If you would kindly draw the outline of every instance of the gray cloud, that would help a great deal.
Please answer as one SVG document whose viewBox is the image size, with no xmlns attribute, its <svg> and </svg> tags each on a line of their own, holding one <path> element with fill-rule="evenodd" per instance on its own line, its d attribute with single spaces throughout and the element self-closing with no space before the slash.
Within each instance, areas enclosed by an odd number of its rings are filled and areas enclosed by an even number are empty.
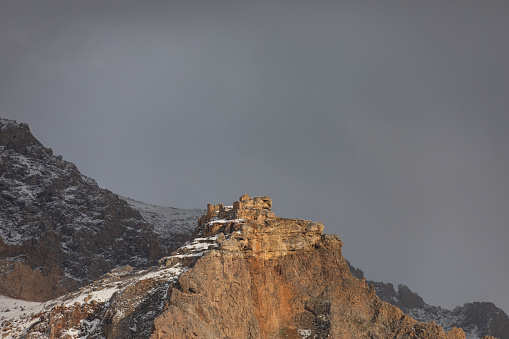
<svg viewBox="0 0 509 339">
<path fill-rule="evenodd" d="M 327 2 L 128 2 L 43 2 L 3 2 L 0 7 L 0 115 L 29 123 L 35 136 L 111 191 L 145 201 L 178 207 L 204 207 L 206 203 L 230 202 L 244 193 L 272 196 L 277 215 L 324 221 L 328 233 L 336 233 L 345 241 L 344 255 L 363 270 L 370 279 L 405 283 L 422 295 L 427 302 L 450 307 L 473 300 L 493 301 L 509 312 L 504 282 L 509 278 L 507 263 L 509 168 L 507 127 L 509 67 L 507 3 L 439 2 L 414 3 L 402 2 L 367 3 Z"/>
</svg>

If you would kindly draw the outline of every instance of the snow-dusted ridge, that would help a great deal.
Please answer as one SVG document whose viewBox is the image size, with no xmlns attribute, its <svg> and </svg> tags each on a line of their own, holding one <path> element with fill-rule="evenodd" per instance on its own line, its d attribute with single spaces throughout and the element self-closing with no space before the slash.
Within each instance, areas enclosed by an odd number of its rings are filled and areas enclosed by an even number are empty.
<svg viewBox="0 0 509 339">
<path fill-rule="evenodd" d="M 119 196 L 119 197 L 127 202 L 131 207 L 140 212 L 140 213 L 145 220 L 154 226 L 154 229 L 158 234 L 163 235 L 170 233 L 182 235 L 190 235 L 196 226 L 198 218 L 206 212 L 202 209 L 184 209 L 154 205 L 141 202 L 127 197 Z"/>
<path fill-rule="evenodd" d="M 385 284 L 381 283 L 374 283 L 377 294 L 381 299 L 390 303 L 398 307 L 404 312 L 420 322 L 428 322 L 433 321 L 446 330 L 450 330 L 454 327 L 459 327 L 464 330 L 466 339 L 479 339 L 486 335 L 492 335 L 498 338 L 507 338 L 508 333 L 503 330 L 504 326 L 507 330 L 509 324 L 509 320 L 506 314 L 492 303 L 484 302 L 466 303 L 462 306 L 458 306 L 452 310 L 445 309 L 439 306 L 435 306 L 422 302 L 412 305 L 408 304 L 408 294 L 412 294 L 412 298 L 423 299 L 404 285 L 399 284 L 397 293 L 387 293 L 387 289 L 381 288 Z M 401 291 L 405 291 L 407 297 L 402 297 Z M 495 322 L 497 327 L 493 327 Z"/>
<path fill-rule="evenodd" d="M 29 300 L 49 300 L 73 290 L 84 284 L 98 279 L 103 274 L 114 268 L 129 265 L 142 269 L 155 264 L 160 257 L 167 255 L 189 240 L 199 217 L 205 212 L 200 209 L 181 209 L 147 204 L 127 198 L 122 198 L 107 190 L 100 188 L 94 180 L 80 173 L 75 165 L 54 154 L 51 149 L 44 146 L 31 134 L 28 125 L 0 117 L 0 238 L 9 248 L 0 257 L 0 290 L 8 291 L 9 295 Z M 25 286 L 21 289 L 16 272 L 34 272 L 31 276 L 23 275 Z"/>
<path fill-rule="evenodd" d="M 463 329 L 465 333 L 466 339 L 479 339 L 486 335 L 490 335 L 499 338 L 504 339 L 509 338 L 509 317 L 505 314 L 503 310 L 488 302 L 482 302 L 466 303 L 462 306 L 458 306 L 452 310 L 445 309 L 439 306 L 428 305 L 417 293 L 411 291 L 406 285 L 400 284 L 396 290 L 391 283 L 376 282 L 367 280 L 367 282 L 373 286 L 379 298 L 399 308 L 405 313 L 417 320 L 425 323 L 433 321 L 448 331 L 455 327 L 459 327 Z M 350 265 L 350 270 L 354 276 L 360 279 L 364 278 L 364 272 Z"/>
<path fill-rule="evenodd" d="M 51 149 L 44 146 L 32 135 L 28 125 L 11 120 L 0 118 L 0 238 L 8 247 L 0 257 L 0 290 L 7 291 L 10 295 L 29 300 L 47 300 L 73 290 L 84 283 L 96 280 L 101 275 L 116 267 L 128 265 L 144 268 L 155 264 L 157 259 L 184 242 L 179 236 L 186 230 L 181 227 L 174 237 L 170 230 L 163 236 L 154 231 L 154 226 L 142 218 L 140 214 L 112 192 L 100 188 L 94 180 L 81 174 L 75 165 L 54 154 Z M 21 289 L 16 272 L 22 268 L 26 273 L 23 277 L 25 286 Z M 175 239 L 160 243 L 159 239 Z M 194 215 L 186 215 L 192 219 Z"/>
</svg>

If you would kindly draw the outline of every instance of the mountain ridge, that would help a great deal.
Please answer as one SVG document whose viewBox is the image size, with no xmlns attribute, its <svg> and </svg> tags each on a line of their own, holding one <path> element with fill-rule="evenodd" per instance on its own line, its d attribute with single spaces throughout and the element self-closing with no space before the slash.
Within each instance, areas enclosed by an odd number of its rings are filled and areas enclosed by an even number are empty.
<svg viewBox="0 0 509 339">
<path fill-rule="evenodd" d="M 130 265 L 142 268 L 155 264 L 159 258 L 179 246 L 185 237 L 185 222 L 181 221 L 181 230 L 174 236 L 170 229 L 163 236 L 135 209 L 117 195 L 99 187 L 95 181 L 81 174 L 75 165 L 54 154 L 51 149 L 43 146 L 32 134 L 27 124 L 0 117 L 0 293 L 13 297 L 36 301 L 48 300 L 74 290 L 86 283 L 91 282 L 115 267 Z M 194 218 L 197 213 L 178 209 L 178 213 L 189 214 L 188 218 Z M 194 221 L 187 220 L 188 234 L 194 227 Z"/>
<path fill-rule="evenodd" d="M 405 313 L 422 322 L 426 322 L 433 321 L 448 331 L 454 327 L 460 327 L 465 331 L 466 339 L 478 339 L 484 336 L 492 336 L 502 339 L 509 339 L 509 318 L 505 312 L 494 304 L 490 302 L 468 302 L 451 310 L 428 304 L 424 301 L 422 297 L 403 284 L 399 284 L 396 291 L 392 283 L 386 283 L 367 280 L 367 282 L 373 286 L 378 296 L 383 300 L 399 308 Z M 349 263 L 350 270 L 354 276 L 360 279 L 364 279 L 364 271 L 354 267 Z"/>
</svg>

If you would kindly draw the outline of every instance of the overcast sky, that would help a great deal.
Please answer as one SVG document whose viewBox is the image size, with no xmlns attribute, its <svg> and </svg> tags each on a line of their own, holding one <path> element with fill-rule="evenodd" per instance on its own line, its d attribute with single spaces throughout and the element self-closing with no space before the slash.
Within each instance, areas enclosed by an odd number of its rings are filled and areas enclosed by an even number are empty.
<svg viewBox="0 0 509 339">
<path fill-rule="evenodd" d="M 326 232 L 338 234 L 344 241 L 344 256 L 364 271 L 368 279 L 407 285 L 431 304 L 451 308 L 471 301 L 492 301 L 509 313 L 509 264 L 509 156 L 509 2 L 427 1 L 203 1 L 0 1 L 0 116 L 28 123 L 35 136 L 105 188 L 145 202 L 174 207 L 205 208 L 206 203 L 230 203 L 243 194 L 272 196 L 275 214 L 324 222 Z"/>
</svg>

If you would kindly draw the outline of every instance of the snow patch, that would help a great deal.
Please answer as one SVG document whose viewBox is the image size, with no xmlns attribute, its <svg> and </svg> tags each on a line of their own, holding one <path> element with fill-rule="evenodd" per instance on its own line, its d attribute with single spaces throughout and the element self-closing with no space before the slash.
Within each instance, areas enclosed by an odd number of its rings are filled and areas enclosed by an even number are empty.
<svg viewBox="0 0 509 339">
<path fill-rule="evenodd" d="M 138 280 L 155 279 L 175 280 L 182 274 L 189 270 L 189 267 L 185 267 L 183 266 L 179 263 L 178 263 L 170 268 L 160 270 L 156 270 L 143 275 L 138 278 Z"/>
<path fill-rule="evenodd" d="M 298 329 L 297 331 L 300 336 L 305 339 L 306 338 L 310 337 L 312 332 L 309 328 L 308 330 L 302 329 Z"/>
<path fill-rule="evenodd" d="M 230 223 L 228 222 L 239 223 L 247 221 L 244 219 L 219 219 L 215 217 L 210 221 L 205 224 L 208 225 L 206 224 L 224 223 Z"/>
<path fill-rule="evenodd" d="M 119 291 L 119 287 L 110 287 L 106 288 L 97 290 L 87 291 L 87 293 L 82 293 L 77 296 L 76 297 L 66 301 L 64 304 L 66 306 L 71 306 L 75 304 L 81 304 L 93 302 L 93 301 L 98 302 L 105 302 L 111 299 L 114 293 Z"/>
<path fill-rule="evenodd" d="M 206 212 L 201 209 L 182 209 L 148 204 L 125 197 L 119 196 L 120 198 L 124 200 L 133 208 L 139 211 L 143 218 L 149 223 L 153 225 L 156 232 L 163 235 L 169 232 L 176 234 L 186 235 L 192 233 L 197 224 L 198 218 Z"/>
<path fill-rule="evenodd" d="M 38 315 L 45 310 L 47 304 L 40 302 L 33 302 L 10 298 L 6 296 L 0 295 L 0 335 L 4 338 L 19 338 L 23 334 L 25 330 L 38 320 Z"/>
</svg>

